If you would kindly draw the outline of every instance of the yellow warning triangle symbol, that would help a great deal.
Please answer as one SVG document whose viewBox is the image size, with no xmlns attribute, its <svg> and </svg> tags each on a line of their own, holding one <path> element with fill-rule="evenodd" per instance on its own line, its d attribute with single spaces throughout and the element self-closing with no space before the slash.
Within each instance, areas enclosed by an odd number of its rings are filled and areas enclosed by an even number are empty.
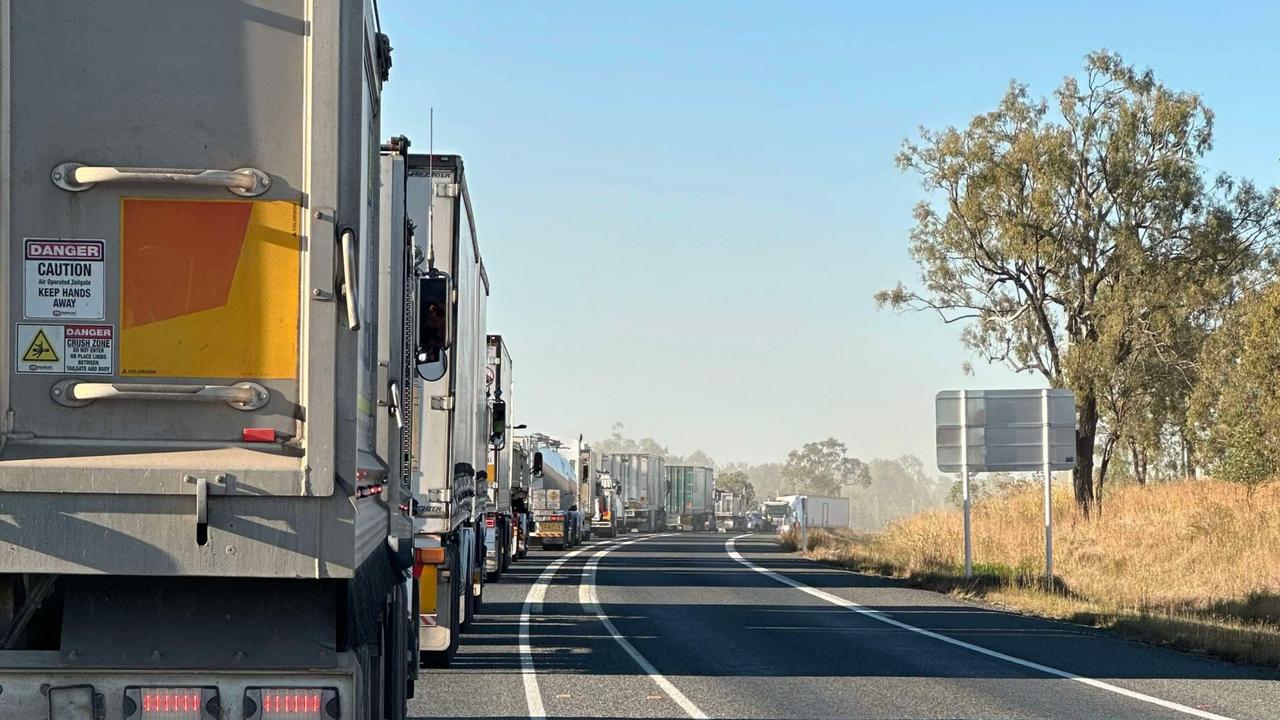
<svg viewBox="0 0 1280 720">
<path fill-rule="evenodd" d="M 22 359 L 25 362 L 57 362 L 59 359 L 52 345 L 41 328 L 32 340 L 25 352 Z"/>
</svg>

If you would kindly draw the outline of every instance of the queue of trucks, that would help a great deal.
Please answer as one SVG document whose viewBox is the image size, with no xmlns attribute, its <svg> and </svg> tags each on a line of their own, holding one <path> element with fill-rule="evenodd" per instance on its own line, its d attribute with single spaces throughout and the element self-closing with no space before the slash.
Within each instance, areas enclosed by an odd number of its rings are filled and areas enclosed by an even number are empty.
<svg viewBox="0 0 1280 720">
<path fill-rule="evenodd" d="M 671 465 L 657 455 L 607 453 L 516 430 L 512 352 L 485 322 L 490 289 L 462 157 L 411 151 L 412 142 L 381 127 L 382 92 L 392 87 L 392 48 L 373 1 L 263 0 L 254 3 L 0 2 L 0 273 L 9 288 L 0 310 L 0 635 L 0 717 L 58 720 L 404 720 L 420 667 L 446 667 L 483 604 L 485 590 L 536 544 L 552 549 L 633 531 L 715 528 L 718 512 L 711 469 Z"/>
</svg>

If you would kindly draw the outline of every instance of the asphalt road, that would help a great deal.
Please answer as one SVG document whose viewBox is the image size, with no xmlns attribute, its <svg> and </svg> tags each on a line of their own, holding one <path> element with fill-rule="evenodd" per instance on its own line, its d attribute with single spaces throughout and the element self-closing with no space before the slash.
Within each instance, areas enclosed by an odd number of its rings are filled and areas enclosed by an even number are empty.
<svg viewBox="0 0 1280 720">
<path fill-rule="evenodd" d="M 1280 672 L 1221 662 L 1137 643 L 1080 626 L 1021 617 L 875 578 L 816 565 L 782 551 L 772 537 L 707 534 L 633 536 L 591 543 L 573 552 L 533 552 L 495 584 L 486 585 L 483 614 L 464 637 L 453 668 L 422 673 L 410 708 L 412 717 L 757 718 L 1231 718 L 1236 720 L 1280 718 Z"/>
</svg>

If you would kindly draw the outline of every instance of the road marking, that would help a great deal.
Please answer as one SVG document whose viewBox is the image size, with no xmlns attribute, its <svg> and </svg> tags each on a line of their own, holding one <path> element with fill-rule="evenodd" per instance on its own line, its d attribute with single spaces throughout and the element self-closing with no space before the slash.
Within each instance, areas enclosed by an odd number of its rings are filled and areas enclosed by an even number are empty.
<svg viewBox="0 0 1280 720">
<path fill-rule="evenodd" d="M 579 592 L 580 603 L 594 613 L 614 639 L 637 664 L 676 704 L 682 708 L 689 718 L 705 719 L 709 717 L 667 679 L 620 633 L 612 621 L 604 612 L 595 590 L 595 581 L 599 562 L 603 557 L 617 548 L 636 543 L 646 539 L 669 536 L 663 534 L 634 539 L 607 547 L 592 555 L 582 570 Z"/>
<path fill-rule="evenodd" d="M 584 547 L 563 555 L 547 566 L 530 588 L 523 604 L 520 619 L 518 640 L 522 677 L 529 718 L 546 718 L 546 713 L 541 698 L 540 690 L 533 661 L 530 639 L 530 618 L 535 609 L 540 612 L 550 582 L 563 564 L 589 548 Z"/>
<path fill-rule="evenodd" d="M 735 548 L 736 540 L 749 535 L 740 535 L 726 541 L 725 548 L 731 558 L 757 572 L 830 603 L 892 626 L 1016 665 L 1090 686 L 1188 715 L 1209 720 L 1232 720 L 1232 718 L 1154 697 L 1098 680 L 1012 656 L 899 621 L 881 612 L 812 587 L 760 566 L 744 558 Z"/>
</svg>

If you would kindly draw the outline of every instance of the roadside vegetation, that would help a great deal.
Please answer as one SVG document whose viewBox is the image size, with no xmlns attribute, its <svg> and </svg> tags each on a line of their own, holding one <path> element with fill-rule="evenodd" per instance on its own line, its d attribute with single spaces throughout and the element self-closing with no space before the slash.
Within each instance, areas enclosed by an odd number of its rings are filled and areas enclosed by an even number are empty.
<svg viewBox="0 0 1280 720">
<path fill-rule="evenodd" d="M 1139 639 L 1233 660 L 1273 666 L 1280 665 L 1280 486 L 1246 487 L 1223 481 L 1193 480 L 1142 486 L 1130 484 L 1109 491 L 1104 516 L 1086 520 L 1076 512 L 1073 494 L 1066 490 L 1055 497 L 1055 589 L 1049 590 L 1044 583 L 1042 491 L 1034 486 L 1012 486 L 981 499 L 973 508 L 974 579 L 964 579 L 962 561 L 962 518 L 958 509 L 932 510 L 898 520 L 879 533 L 815 530 L 810 534 L 809 558 L 854 570 L 905 579 L 911 584 L 1005 607 L 1020 612 L 1111 629 Z M 784 545 L 796 550 L 797 537 L 784 536 Z"/>
<path fill-rule="evenodd" d="M 1049 97 L 1037 96 L 1028 85 L 1012 81 L 999 103 L 964 126 L 922 130 L 918 139 L 904 142 L 897 164 L 920 180 L 925 194 L 916 208 L 908 249 L 920 272 L 916 283 L 898 283 L 875 296 L 881 307 L 929 313 L 959 328 L 961 340 L 979 362 L 1000 364 L 1033 377 L 1032 384 L 1072 389 L 1078 405 L 1073 494 L 1080 515 L 1098 514 L 1106 482 L 1124 475 L 1144 484 L 1162 474 L 1189 478 L 1202 472 L 1255 489 L 1280 473 L 1280 394 L 1280 343 L 1276 343 L 1280 302 L 1280 192 L 1211 167 L 1215 115 L 1198 93 L 1165 85 L 1152 70 L 1131 65 L 1114 52 L 1090 53 L 1080 74 L 1066 77 Z"/>
</svg>

